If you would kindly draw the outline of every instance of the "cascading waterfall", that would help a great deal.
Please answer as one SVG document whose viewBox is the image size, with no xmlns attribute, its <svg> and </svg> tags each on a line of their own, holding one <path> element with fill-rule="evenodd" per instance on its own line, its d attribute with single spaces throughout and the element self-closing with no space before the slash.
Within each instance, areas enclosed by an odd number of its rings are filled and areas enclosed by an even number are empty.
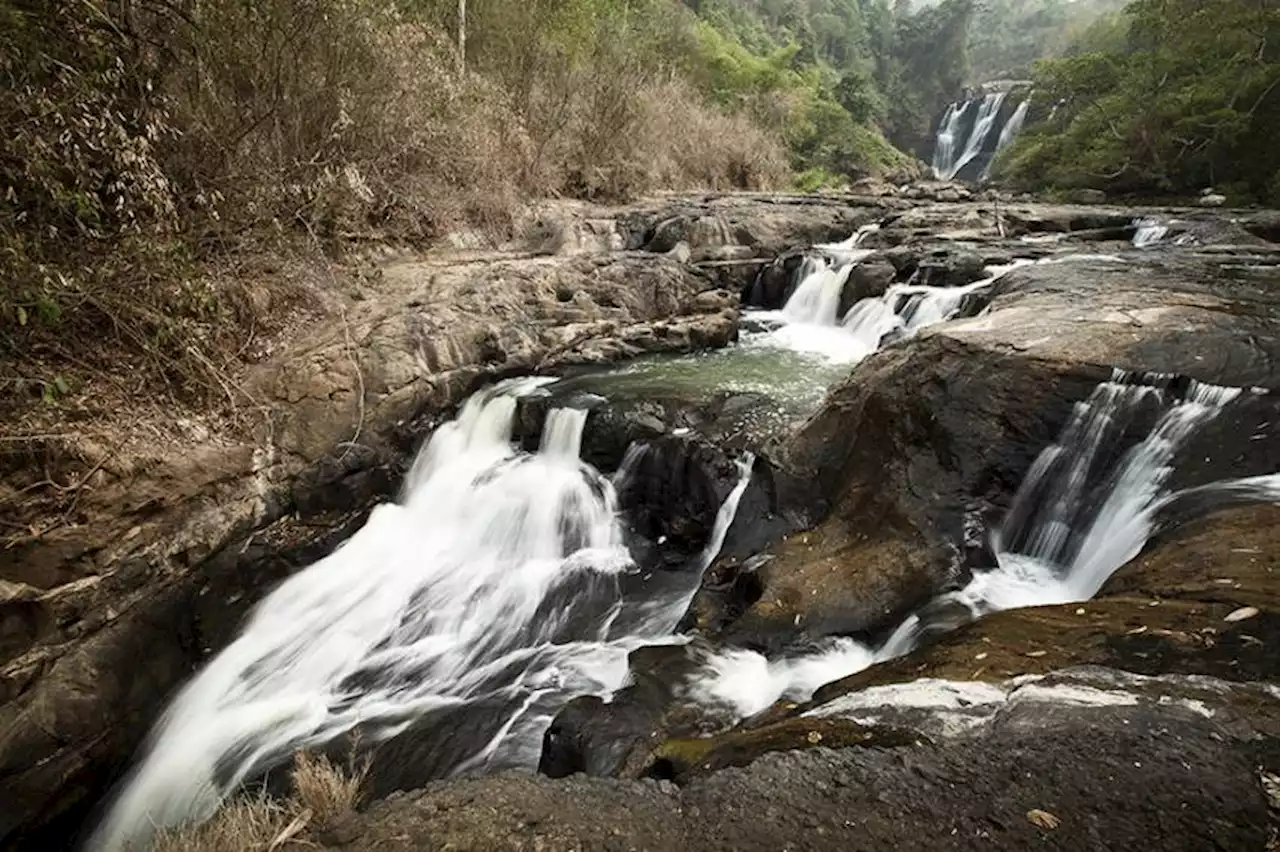
<svg viewBox="0 0 1280 852">
<path fill-rule="evenodd" d="M 963 117 L 970 103 L 954 103 L 950 105 L 939 127 L 932 159 L 932 172 L 938 180 L 948 179 L 954 172 L 954 164 L 956 153 L 956 141 L 959 134 Z"/>
<path fill-rule="evenodd" d="M 1192 436 L 1246 390 L 1191 382 L 1179 396 L 1167 375 L 1138 377 L 1118 371 L 1075 409 L 1058 442 L 1043 451 L 1027 473 L 994 540 L 997 565 L 976 573 L 963 589 L 941 596 L 908 618 L 876 649 L 847 638 L 833 639 L 821 651 L 789 659 L 769 660 L 756 652 L 733 650 L 710 657 L 701 678 L 690 686 L 694 700 L 729 708 L 741 718 L 761 711 L 780 699 L 806 700 L 817 687 L 913 650 L 927 634 L 951 628 L 1002 609 L 1085 601 L 1097 593 L 1113 573 L 1137 555 L 1154 532 L 1159 511 L 1187 497 L 1208 495 L 1224 502 L 1280 501 L 1280 474 L 1219 482 L 1172 494 L 1165 489 L 1177 455 Z M 1115 462 L 1113 456 L 1125 433 L 1142 413 L 1156 414 L 1152 430 Z"/>
<path fill-rule="evenodd" d="M 1031 261 L 1019 261 L 1012 264 L 988 267 L 986 277 L 967 285 L 955 287 L 937 287 L 908 283 L 891 285 L 882 296 L 861 300 L 852 307 L 842 321 L 842 326 L 858 343 L 861 350 L 868 355 L 878 350 L 887 340 L 913 336 L 923 328 L 943 322 L 954 317 L 960 312 L 969 296 L 985 289 L 1013 269 Z"/>
<path fill-rule="evenodd" d="M 833 326 L 837 324 L 839 304 L 842 291 L 857 261 L 846 262 L 834 268 L 824 260 L 807 260 L 801 271 L 802 280 L 783 308 L 783 317 L 794 323 L 824 326 Z"/>
<path fill-rule="evenodd" d="M 839 243 L 819 244 L 813 248 L 823 256 L 806 258 L 799 272 L 800 282 L 783 308 L 783 315 L 789 322 L 823 326 L 837 326 L 841 294 L 850 274 L 857 264 L 875 252 L 871 249 L 857 248 L 867 236 L 880 230 L 878 223 L 860 227 L 848 240 Z"/>
<path fill-rule="evenodd" d="M 1133 223 L 1135 230 L 1131 243 L 1137 248 L 1146 248 L 1158 244 L 1167 236 L 1169 229 L 1167 225 L 1153 217 L 1145 217 L 1135 220 Z"/>
<path fill-rule="evenodd" d="M 875 251 L 856 248 L 868 234 L 879 229 L 872 224 L 862 228 L 846 242 L 815 246 L 824 256 L 806 258 L 799 272 L 800 282 L 780 313 L 789 325 L 774 334 L 795 349 L 821 352 L 840 361 L 856 362 L 872 354 L 888 341 L 912 336 L 923 328 L 955 318 L 970 296 L 988 287 L 1009 271 L 1031 261 L 1020 260 L 1008 265 L 989 267 L 983 279 L 959 287 L 939 287 L 908 283 L 890 285 L 883 295 L 859 300 L 841 318 L 839 311 L 842 293 L 854 268 Z M 834 267 L 826 256 L 836 259 Z"/>
<path fill-rule="evenodd" d="M 1011 144 L 1025 123 L 1030 104 L 1030 97 L 1020 103 L 1001 130 L 994 153 L 985 166 L 981 178 L 984 181 L 988 179 L 997 155 Z"/>
<path fill-rule="evenodd" d="M 242 633 L 184 688 L 155 728 L 144 757 L 91 841 L 91 850 L 118 850 L 145 843 L 155 829 L 207 817 L 229 793 L 302 749 L 319 747 L 357 729 L 366 740 L 378 741 L 452 713 L 468 713 L 463 736 L 455 728 L 439 732 L 441 750 L 454 757 L 440 774 L 483 768 L 536 767 L 543 733 L 560 706 L 578 694 L 609 694 L 624 684 L 628 652 L 641 645 L 679 641 L 672 633 L 698 586 L 698 572 L 655 593 L 649 589 L 624 546 L 612 483 L 577 458 L 587 412 L 554 409 L 547 418 L 538 454 L 519 453 L 510 442 L 518 397 L 548 380 L 524 380 L 500 384 L 470 398 L 456 420 L 439 428 L 415 461 L 400 501 L 375 508 L 364 526 L 330 555 L 289 579 L 257 606 Z M 746 488 L 753 459 L 739 459 L 740 480 L 722 507 L 698 568 L 714 560 Z M 633 467 L 642 450 L 628 454 Z"/>
<path fill-rule="evenodd" d="M 957 157 L 955 144 L 963 116 L 970 110 L 971 101 L 959 107 L 952 106 L 945 117 L 936 142 L 933 163 L 934 176 L 940 180 L 953 180 L 967 164 L 979 155 L 993 126 L 998 118 L 1006 96 L 1006 92 L 993 92 L 986 95 L 979 106 L 975 120 L 964 147 Z"/>
<path fill-rule="evenodd" d="M 964 151 L 956 161 L 947 178 L 952 179 L 971 161 L 981 152 L 986 139 L 999 115 L 1001 107 L 1006 96 L 1006 92 L 995 92 L 986 95 L 981 105 Z"/>
</svg>

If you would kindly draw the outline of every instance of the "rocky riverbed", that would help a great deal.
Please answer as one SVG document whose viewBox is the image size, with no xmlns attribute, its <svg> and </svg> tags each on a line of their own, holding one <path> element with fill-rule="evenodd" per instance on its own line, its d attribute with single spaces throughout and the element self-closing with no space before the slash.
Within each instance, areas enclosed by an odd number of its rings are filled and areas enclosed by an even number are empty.
<svg viewBox="0 0 1280 852">
<path fill-rule="evenodd" d="M 920 848 L 1263 848 L 1277 828 L 1273 778 L 1280 770 L 1275 495 L 1214 487 L 1280 472 L 1280 234 L 1276 214 L 1013 203 L 925 185 L 913 195 L 678 197 L 613 210 L 566 203 L 531 212 L 522 238 L 510 246 L 402 260 L 382 266 L 355 309 L 300 339 L 253 375 L 248 390 L 263 403 L 262 426 L 241 441 L 113 462 L 78 505 L 83 521 L 0 557 L 0 838 L 12 848 L 65 848 L 85 829 L 181 683 L 232 640 L 256 600 L 361 528 L 371 507 L 394 496 L 423 440 L 482 384 L 522 374 L 564 377 L 518 403 L 513 438 L 529 450 L 545 445 L 549 410 L 587 410 L 580 457 L 600 472 L 615 473 L 630 553 L 642 571 L 688 577 L 741 477 L 742 453 L 755 458 L 733 516 L 681 624 L 693 641 L 632 651 L 630 682 L 608 703 L 587 695 L 569 703 L 550 727 L 540 761 L 550 777 L 508 773 L 445 781 L 415 757 L 437 741 L 414 726 L 373 751 L 374 802 L 344 839 L 346 848 L 829 849 Z M 1011 526 L 1024 482 L 1097 388 L 1119 376 L 1160 393 L 1134 409 L 1083 475 L 1081 489 L 1103 500 L 1107 468 L 1204 384 L 1241 390 L 1180 445 L 1160 486 L 1181 497 L 1161 506 L 1144 547 L 1089 600 L 951 616 L 945 602 L 1004 556 L 995 533 Z M 834 357 L 814 346 L 844 332 L 775 317 L 803 283 L 807 257 L 858 257 L 834 293 L 837 316 L 903 286 L 966 290 L 952 319 L 878 337 L 869 357 Z M 880 648 L 912 616 L 923 626 L 909 654 L 822 669 L 816 692 L 777 691 L 749 710 L 696 700 L 692 685 L 709 660 L 751 661 L 758 678 L 832 647 Z M 1164 229 L 1154 241 L 1135 239 L 1141 227 Z"/>
</svg>

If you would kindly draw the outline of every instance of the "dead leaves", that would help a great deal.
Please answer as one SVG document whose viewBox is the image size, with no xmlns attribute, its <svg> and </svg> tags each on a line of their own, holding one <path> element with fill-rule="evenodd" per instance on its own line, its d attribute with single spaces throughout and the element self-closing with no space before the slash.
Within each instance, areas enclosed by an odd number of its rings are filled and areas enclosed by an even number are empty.
<svg viewBox="0 0 1280 852">
<path fill-rule="evenodd" d="M 1027 812 L 1026 817 L 1032 824 L 1041 829 L 1047 831 L 1051 831 L 1056 829 L 1061 825 L 1061 821 L 1058 817 L 1051 813 L 1040 809 L 1032 809 Z"/>
</svg>

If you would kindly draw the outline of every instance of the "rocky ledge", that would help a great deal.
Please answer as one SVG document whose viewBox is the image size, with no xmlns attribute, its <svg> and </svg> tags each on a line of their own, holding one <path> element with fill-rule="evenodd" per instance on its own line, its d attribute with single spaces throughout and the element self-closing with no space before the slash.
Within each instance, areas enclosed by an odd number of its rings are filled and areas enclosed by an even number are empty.
<svg viewBox="0 0 1280 852">
<path fill-rule="evenodd" d="M 521 240 L 502 251 L 461 250 L 382 266 L 357 301 L 250 375 L 242 389 L 261 416 L 251 435 L 101 461 L 70 522 L 0 559 L 0 841 L 15 848 L 59 848 L 123 769 L 174 688 L 230 639 L 244 614 L 272 585 L 345 539 L 376 501 L 392 495 L 416 446 L 472 389 L 504 375 L 572 371 L 642 354 L 724 346 L 738 334 L 739 298 L 776 308 L 790 295 L 802 248 L 880 224 L 845 300 L 871 296 L 910 278 L 947 287 L 972 283 L 987 264 L 1036 259 L 1004 277 L 958 319 L 885 347 L 839 381 L 810 419 L 753 420 L 760 398 L 637 388 L 593 416 L 584 452 L 607 469 L 637 437 L 666 443 L 641 472 L 639 546 L 673 540 L 687 555 L 703 540 L 734 473 L 725 451 L 750 449 L 760 456 L 736 522 L 687 619 L 706 643 L 776 651 L 835 636 L 875 637 L 989 560 L 988 539 L 1034 460 L 1090 392 L 1116 368 L 1255 389 L 1245 401 L 1196 437 L 1175 477 L 1178 487 L 1280 470 L 1277 261 L 1275 216 L 1175 211 L 1166 249 L 1133 251 L 1135 210 L 985 201 L 929 189 L 851 197 L 739 196 L 660 199 L 617 210 L 558 203 L 532 212 Z M 1162 533 L 1090 603 L 999 613 L 821 690 L 810 703 L 782 702 L 725 733 L 689 717 L 675 688 L 692 659 L 680 649 L 636 652 L 632 686 L 611 703 L 574 703 L 552 729 L 563 742 L 553 774 L 584 770 L 623 778 L 501 776 L 436 783 L 370 805 L 343 848 L 835 849 L 924 848 L 1262 848 L 1275 825 L 1277 689 L 1274 508 L 1175 506 Z M 536 442 L 542 417 L 536 403 L 521 413 L 523 439 Z M 594 378 L 568 380 L 555 393 L 592 395 Z M 1201 520 L 1178 528 L 1177 511 Z"/>
</svg>

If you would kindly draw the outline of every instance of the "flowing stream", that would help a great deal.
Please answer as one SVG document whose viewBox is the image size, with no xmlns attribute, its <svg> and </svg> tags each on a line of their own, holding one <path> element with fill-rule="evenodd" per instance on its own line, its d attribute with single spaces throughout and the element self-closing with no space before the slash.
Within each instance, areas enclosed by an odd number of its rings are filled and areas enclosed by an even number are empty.
<svg viewBox="0 0 1280 852">
<path fill-rule="evenodd" d="M 227 796 L 300 750 L 325 746 L 353 733 L 374 743 L 413 730 L 433 739 L 435 776 L 537 766 L 543 733 L 564 703 L 581 695 L 609 696 L 627 682 L 627 654 L 640 646 L 684 642 L 674 631 L 725 539 L 749 482 L 754 458 L 741 455 L 736 483 L 720 507 L 711 534 L 689 571 L 645 573 L 629 553 L 618 495 L 647 448 L 633 443 L 612 480 L 579 459 L 588 411 L 554 407 L 547 413 L 538 452 L 521 452 L 511 439 L 521 397 L 545 393 L 552 378 L 503 381 L 470 397 L 454 421 L 439 427 L 413 461 L 398 500 L 375 507 L 364 526 L 327 557 L 290 578 L 255 608 L 237 639 L 207 664 L 169 706 L 89 847 L 109 852 L 144 843 L 159 828 L 209 816 Z M 821 685 L 909 651 L 939 632 L 1000 609 L 1087 600 L 1146 543 L 1165 508 L 1190 495 L 1166 487 L 1178 455 L 1192 436 L 1248 390 L 1118 373 L 1077 406 L 1059 437 L 1032 465 L 993 538 L 994 563 L 910 616 L 878 646 L 840 637 L 808 652 L 772 659 L 742 649 L 714 652 L 687 688 L 690 699 L 746 718 L 783 697 L 803 700 Z M 967 312 L 973 298 L 1018 264 L 987 269 L 984 279 L 953 289 L 898 283 L 840 313 L 842 294 L 856 268 L 871 252 L 860 245 L 875 228 L 870 225 L 844 242 L 817 246 L 783 310 L 755 313 L 740 345 L 720 352 L 624 365 L 613 373 L 619 382 L 704 382 L 783 394 L 783 374 L 796 417 L 816 406 L 825 387 L 882 346 Z M 1194 497 L 1280 499 L 1280 475 L 1201 486 Z M 1155 424 L 1134 440 L 1135 422 Z"/>
<path fill-rule="evenodd" d="M 330 555 L 289 579 L 257 606 L 240 636 L 206 666 L 169 707 L 153 735 L 143 759 L 90 844 L 91 849 L 118 850 L 146 840 L 154 828 L 208 816 L 231 791 L 301 749 L 323 745 L 355 730 L 375 741 L 393 736 L 416 722 L 464 710 L 468 733 L 442 738 L 441 748 L 455 758 L 444 772 L 536 766 L 543 733 L 557 710 L 576 695 L 609 694 L 624 684 L 628 652 L 641 645 L 681 641 L 672 634 L 698 586 L 702 570 L 716 557 L 749 477 L 751 457 L 740 460 L 740 480 L 721 507 L 710 541 L 683 582 L 646 583 L 625 548 L 613 483 L 578 458 L 586 411 L 550 411 L 538 453 L 519 453 L 510 441 L 518 396 L 535 391 L 546 379 L 501 384 L 471 397 L 455 421 L 440 427 L 413 463 L 401 500 L 376 507 L 363 527 Z"/>
<path fill-rule="evenodd" d="M 1191 382 L 1184 392 L 1174 391 L 1167 376 L 1133 376 L 1117 370 L 1110 381 L 1100 384 L 1087 401 L 1079 403 L 1057 442 L 1044 450 L 1030 468 L 994 538 L 996 564 L 975 573 L 962 589 L 944 594 L 909 617 L 881 644 L 874 647 L 843 637 L 815 652 L 773 660 L 751 651 L 733 650 L 710 657 L 703 677 L 690 685 L 694 701 L 731 708 L 738 717 L 754 715 L 783 697 L 804 701 L 820 686 L 915 649 L 927 637 L 1000 610 L 1089 600 L 1115 571 L 1137 555 L 1156 529 L 1160 511 L 1190 494 L 1165 488 L 1177 455 L 1191 437 L 1241 395 L 1253 391 Z M 1280 500 L 1280 474 L 1214 483 L 1194 489 L 1198 496 L 1225 501 Z M 1159 412 L 1151 431 L 1114 462 L 1111 457 L 1132 422 L 1145 409 Z"/>
</svg>

